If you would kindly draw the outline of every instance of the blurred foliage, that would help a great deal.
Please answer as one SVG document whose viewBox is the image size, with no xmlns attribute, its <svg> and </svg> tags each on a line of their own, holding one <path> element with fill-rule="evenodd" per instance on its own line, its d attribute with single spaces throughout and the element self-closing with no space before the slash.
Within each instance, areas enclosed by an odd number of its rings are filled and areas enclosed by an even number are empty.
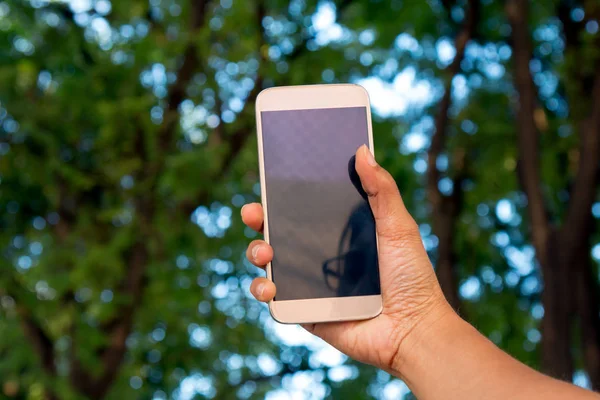
<svg viewBox="0 0 600 400">
<path fill-rule="evenodd" d="M 354 363 L 310 341 L 296 342 L 284 336 L 299 331 L 275 329 L 265 307 L 249 299 L 249 281 L 260 272 L 245 261 L 243 248 L 255 235 L 244 228 L 237 214 L 244 203 L 259 200 L 253 102 L 257 88 L 292 84 L 358 82 L 370 89 L 374 110 L 376 157 L 396 178 L 406 202 L 420 224 L 425 245 L 435 259 L 436 237 L 432 235 L 424 187 L 428 139 L 453 49 L 453 40 L 464 18 L 464 1 L 339 0 L 335 2 L 306 0 L 224 0 L 207 2 L 196 0 L 71 0 L 0 0 L 0 244 L 2 252 L 0 340 L 0 389 L 6 398 L 100 398 L 105 394 L 93 382 L 104 382 L 109 390 L 105 398 L 257 398 L 283 396 L 282 389 L 304 398 L 398 398 L 408 390 L 386 373 Z M 463 314 L 482 332 L 521 361 L 538 367 L 541 281 L 527 233 L 526 200 L 518 188 L 510 34 L 501 1 L 481 0 L 481 15 L 458 76 L 454 78 L 448 145 L 441 161 L 448 160 L 457 149 L 468 152 L 468 178 L 461 188 L 450 188 L 442 178 L 440 189 L 465 191 L 464 205 L 456 235 Z M 533 1 L 531 26 L 535 47 L 531 68 L 539 91 L 544 189 L 557 216 L 565 213 L 565 189 L 573 174 L 574 128 L 582 105 L 569 107 L 565 95 L 578 87 L 569 72 L 574 63 L 583 70 L 593 68 L 598 22 L 573 0 L 570 18 L 584 20 L 582 53 L 574 60 L 566 52 L 555 0 Z M 437 162 L 445 177 L 452 175 L 452 162 Z M 184 66 L 194 67 L 186 77 Z"/>
</svg>

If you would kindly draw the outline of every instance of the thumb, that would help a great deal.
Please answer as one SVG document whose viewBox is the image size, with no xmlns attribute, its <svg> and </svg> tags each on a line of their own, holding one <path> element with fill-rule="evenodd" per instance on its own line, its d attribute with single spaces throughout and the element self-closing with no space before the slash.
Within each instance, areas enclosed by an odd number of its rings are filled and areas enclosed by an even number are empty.
<svg viewBox="0 0 600 400">
<path fill-rule="evenodd" d="M 368 196 L 369 203 L 375 219 L 380 251 L 385 251 L 385 247 L 391 245 L 395 247 L 418 248 L 423 247 L 417 224 L 407 210 L 403 202 L 396 183 L 390 173 L 377 164 L 372 153 L 365 144 L 357 150 L 355 167 L 361 181 L 362 186 Z"/>
</svg>

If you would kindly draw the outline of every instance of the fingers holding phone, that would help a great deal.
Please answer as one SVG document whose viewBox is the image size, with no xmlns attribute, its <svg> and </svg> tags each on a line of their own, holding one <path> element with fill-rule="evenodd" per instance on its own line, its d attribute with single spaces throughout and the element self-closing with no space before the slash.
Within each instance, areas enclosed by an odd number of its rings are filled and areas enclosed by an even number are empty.
<svg viewBox="0 0 600 400">
<path fill-rule="evenodd" d="M 262 233 L 263 230 L 264 216 L 262 205 L 259 203 L 250 203 L 244 205 L 241 210 L 242 221 L 249 227 L 258 233 Z"/>
<path fill-rule="evenodd" d="M 247 248 L 246 255 L 249 261 L 254 265 L 263 269 L 265 268 L 268 263 L 272 261 L 273 257 L 273 250 L 271 246 L 262 240 L 253 240 Z"/>
<path fill-rule="evenodd" d="M 272 300 L 275 296 L 276 292 L 276 288 L 274 283 L 266 278 L 262 277 L 254 279 L 251 285 L 250 290 L 253 296 L 258 300 L 262 302 L 268 302 Z"/>
<path fill-rule="evenodd" d="M 252 264 L 260 268 L 264 269 L 268 263 L 273 259 L 273 250 L 271 246 L 263 240 L 254 240 L 249 245 L 246 251 L 246 257 Z M 263 222 L 263 213 L 262 206 L 257 203 L 251 203 L 243 206 L 241 211 L 242 221 L 250 228 L 258 232 L 262 232 Z M 275 284 L 271 281 L 262 277 L 254 279 L 251 285 L 250 290 L 253 296 L 258 300 L 262 302 L 270 302 L 275 296 L 276 291 Z"/>
</svg>

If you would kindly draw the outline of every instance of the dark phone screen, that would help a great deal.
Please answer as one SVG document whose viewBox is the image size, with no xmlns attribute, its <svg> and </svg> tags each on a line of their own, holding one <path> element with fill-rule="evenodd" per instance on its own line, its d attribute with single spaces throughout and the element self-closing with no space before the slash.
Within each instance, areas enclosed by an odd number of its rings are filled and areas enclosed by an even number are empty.
<svg viewBox="0 0 600 400">
<path fill-rule="evenodd" d="M 274 250 L 272 265 L 273 279 L 277 286 L 276 300 L 289 300 L 372 295 L 380 294 L 380 287 L 374 218 L 354 167 L 354 155 L 358 147 L 369 142 L 366 107 L 341 108 L 271 111 L 261 111 L 264 164 L 270 242 Z"/>
</svg>

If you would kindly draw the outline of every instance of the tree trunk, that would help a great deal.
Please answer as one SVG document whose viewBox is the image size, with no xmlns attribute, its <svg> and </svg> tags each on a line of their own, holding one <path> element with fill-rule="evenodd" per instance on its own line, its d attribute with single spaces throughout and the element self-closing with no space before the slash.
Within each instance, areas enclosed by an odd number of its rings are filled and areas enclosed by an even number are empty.
<svg viewBox="0 0 600 400">
<path fill-rule="evenodd" d="M 589 377 L 593 390 L 600 390 L 600 310 L 598 290 L 598 280 L 591 262 L 590 251 L 591 236 L 593 231 L 594 219 L 590 211 L 581 233 L 585 240 L 568 242 L 572 248 L 570 254 L 571 264 L 574 268 L 575 274 L 573 285 L 576 295 L 574 299 L 575 315 L 579 327 L 581 355 L 584 367 Z M 563 230 L 563 235 L 567 234 L 568 230 Z"/>
<path fill-rule="evenodd" d="M 466 177 L 466 167 L 465 163 L 466 151 L 463 149 L 455 152 L 452 162 L 455 176 L 453 178 L 453 193 L 449 196 L 442 193 L 438 186 L 441 176 L 440 172 L 437 167 L 437 161 L 442 152 L 447 151 L 446 147 L 448 135 L 449 114 L 452 98 L 452 81 L 461 72 L 461 63 L 464 58 L 467 44 L 474 36 L 480 13 L 480 4 L 478 0 L 469 0 L 466 9 L 467 18 L 455 39 L 456 56 L 447 69 L 449 75 L 435 120 L 435 128 L 428 153 L 427 186 L 428 199 L 432 207 L 432 228 L 439 241 L 436 262 L 436 273 L 444 294 L 451 306 L 458 311 L 461 303 L 458 291 L 458 283 L 456 267 L 457 259 L 454 236 L 457 221 L 463 206 L 462 189 L 462 183 Z"/>
<path fill-rule="evenodd" d="M 437 251 L 436 270 L 438 278 L 443 292 L 448 302 L 454 309 L 458 311 L 461 303 L 458 292 L 458 287 L 456 265 L 456 253 L 454 249 L 454 244 L 453 235 L 456 230 L 455 223 L 457 219 L 454 215 L 449 215 L 446 213 L 442 213 L 434 216 L 435 231 L 439 239 L 439 243 Z M 460 188 L 455 188 L 455 190 L 460 190 Z"/>
<path fill-rule="evenodd" d="M 544 316 L 541 326 L 542 333 L 541 352 L 542 371 L 554 377 L 568 381 L 572 380 L 574 369 L 571 347 L 572 339 L 571 335 L 572 321 L 573 298 L 572 273 L 576 270 L 571 268 L 573 264 L 560 244 L 558 232 L 554 231 L 550 234 L 548 241 L 546 263 L 542 267 L 544 286 L 542 297 L 542 302 L 544 309 Z"/>
<path fill-rule="evenodd" d="M 580 327 L 582 354 L 584 367 L 588 374 L 593 390 L 600 390 L 600 326 L 598 296 L 598 284 L 597 279 L 594 275 L 588 252 L 581 252 L 578 260 L 575 261 L 574 265 L 581 266 L 580 271 L 577 275 L 576 289 L 577 295 L 579 325 Z"/>
</svg>

